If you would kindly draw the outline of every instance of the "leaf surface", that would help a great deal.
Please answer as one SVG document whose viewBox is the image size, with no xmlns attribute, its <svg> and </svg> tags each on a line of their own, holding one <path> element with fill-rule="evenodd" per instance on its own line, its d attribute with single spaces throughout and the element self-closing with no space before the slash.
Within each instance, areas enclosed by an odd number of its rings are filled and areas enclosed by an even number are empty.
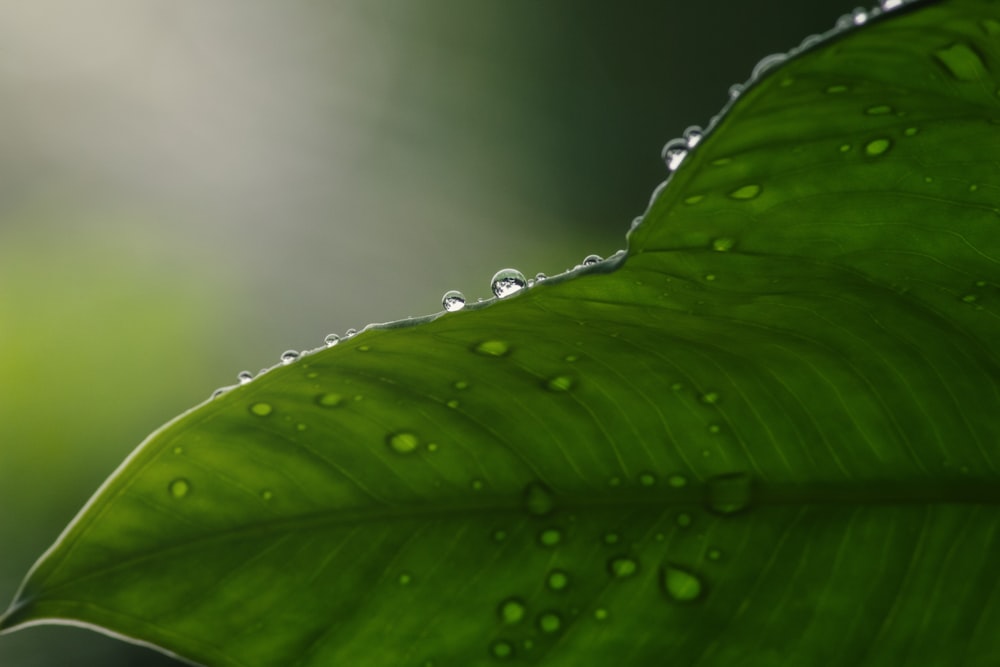
<svg viewBox="0 0 1000 667">
<path fill-rule="evenodd" d="M 33 570 L 0 625 L 8 629 L 41 622 L 79 622 L 154 644 L 192 660 L 219 666 L 300 665 L 423 666 L 537 664 L 553 667 L 685 665 L 994 665 L 1000 663 L 1000 168 L 1000 6 L 984 0 L 954 0 L 875 19 L 790 59 L 749 88 L 675 172 L 630 237 L 628 256 L 547 281 L 496 303 L 418 322 L 375 328 L 265 374 L 196 408 L 154 433 L 108 481 Z"/>
</svg>

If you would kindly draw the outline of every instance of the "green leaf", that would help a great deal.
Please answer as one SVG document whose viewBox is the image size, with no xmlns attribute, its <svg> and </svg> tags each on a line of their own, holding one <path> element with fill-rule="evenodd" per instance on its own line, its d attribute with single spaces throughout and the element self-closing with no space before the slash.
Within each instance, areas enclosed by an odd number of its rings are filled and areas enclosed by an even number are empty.
<svg viewBox="0 0 1000 667">
<path fill-rule="evenodd" d="M 750 87 L 684 161 L 631 236 L 629 253 L 494 303 L 422 321 L 375 328 L 274 370 L 181 416 L 152 435 L 114 474 L 34 568 L 0 626 L 7 629 L 42 622 L 86 623 L 212 665 L 594 665 L 995 665 L 1000 663 L 1000 191 L 1000 5 L 984 0 L 953 0 L 872 20 L 792 59 Z"/>
</svg>

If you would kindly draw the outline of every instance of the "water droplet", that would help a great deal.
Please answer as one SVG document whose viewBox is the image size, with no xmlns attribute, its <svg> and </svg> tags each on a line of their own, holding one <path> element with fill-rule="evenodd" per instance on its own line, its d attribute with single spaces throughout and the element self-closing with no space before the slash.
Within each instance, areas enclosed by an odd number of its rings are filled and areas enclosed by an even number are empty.
<svg viewBox="0 0 1000 667">
<path fill-rule="evenodd" d="M 340 341 L 340 336 L 334 333 L 332 333 L 327 335 L 324 339 L 324 343 L 326 347 L 332 347 L 337 345 Z"/>
<path fill-rule="evenodd" d="M 980 287 L 986 287 L 987 285 L 987 281 L 983 280 L 979 280 L 975 282 L 975 286 Z"/>
<path fill-rule="evenodd" d="M 883 11 L 891 11 L 903 5 L 904 0 L 881 0 L 880 6 Z"/>
<path fill-rule="evenodd" d="M 179 446 L 175 446 L 173 449 L 173 454 L 178 455 L 183 454 L 184 450 L 183 447 Z"/>
<path fill-rule="evenodd" d="M 564 361 L 565 361 L 569 363 L 573 363 L 579 360 L 578 356 L 573 354 L 569 354 L 564 357 Z"/>
<path fill-rule="evenodd" d="M 603 259 L 600 255 L 594 254 L 590 254 L 584 258 L 583 263 L 582 261 L 583 266 L 592 266 L 597 264 L 603 261 Z"/>
<path fill-rule="evenodd" d="M 842 144 L 839 148 L 840 152 L 845 153 L 850 151 L 851 149 L 851 145 L 849 144 Z"/>
<path fill-rule="evenodd" d="M 428 443 L 426 447 L 428 452 L 432 453 L 438 451 L 439 447 L 437 443 L 430 442 L 432 443 Z"/>
<path fill-rule="evenodd" d="M 783 53 L 774 53 L 766 56 L 757 63 L 752 71 L 751 78 L 755 80 L 759 79 L 769 71 L 777 67 L 787 60 L 788 56 Z"/>
<path fill-rule="evenodd" d="M 729 196 L 734 199 L 741 200 L 748 200 L 753 199 L 760 195 L 762 189 L 760 185 L 756 184 L 749 184 L 740 187 L 729 193 Z"/>
<path fill-rule="evenodd" d="M 704 134 L 702 128 L 699 126 L 689 126 L 683 133 L 688 149 L 692 149 L 700 143 Z"/>
<path fill-rule="evenodd" d="M 699 194 L 700 195 L 693 195 L 688 197 L 684 199 L 684 203 L 688 205 L 693 205 L 698 203 L 704 199 L 704 196 Z"/>
<path fill-rule="evenodd" d="M 406 586 L 412 583 L 412 575 L 407 572 L 401 572 L 398 578 L 398 583 L 402 586 Z"/>
<path fill-rule="evenodd" d="M 686 569 L 672 564 L 665 564 L 661 569 L 661 583 L 664 591 L 668 597 L 677 602 L 692 602 L 701 597 L 703 590 L 703 584 L 698 576 Z"/>
<path fill-rule="evenodd" d="M 474 348 L 474 352 L 487 356 L 501 357 L 509 353 L 510 349 L 508 343 L 498 340 L 488 340 L 480 343 Z"/>
<path fill-rule="evenodd" d="M 563 392 L 568 391 L 573 387 L 574 383 L 573 379 L 571 377 L 564 375 L 559 375 L 548 380 L 545 384 L 545 386 L 548 390 L 556 392 Z"/>
<path fill-rule="evenodd" d="M 709 282 L 715 281 L 717 277 L 715 274 L 706 274 L 704 277 L 705 280 Z"/>
<path fill-rule="evenodd" d="M 728 237 L 720 237 L 722 238 L 715 239 L 712 244 L 713 250 L 720 252 L 727 252 L 733 248 L 735 244 L 735 240 Z"/>
<path fill-rule="evenodd" d="M 491 289 L 495 296 L 499 298 L 506 298 L 522 290 L 527 284 L 526 280 L 523 274 L 515 269 L 507 268 L 496 272 L 491 281 Z"/>
<path fill-rule="evenodd" d="M 274 495 L 272 491 L 268 489 L 265 489 L 260 492 L 260 497 L 265 501 L 271 501 Z"/>
<path fill-rule="evenodd" d="M 701 397 L 701 401 L 706 404 L 714 405 L 718 403 L 720 397 L 717 392 L 705 392 Z"/>
<path fill-rule="evenodd" d="M 265 417 L 269 415 L 273 412 L 273 407 L 269 403 L 263 402 L 257 402 L 249 405 L 249 411 L 256 416 Z"/>
<path fill-rule="evenodd" d="M 358 347 L 355 349 L 359 352 L 367 352 L 371 350 L 371 347 L 368 345 L 362 345 Z"/>
<path fill-rule="evenodd" d="M 565 571 L 556 569 L 558 570 L 553 570 L 547 575 L 546 583 L 549 589 L 555 591 L 563 591 L 569 584 L 569 576 Z"/>
<path fill-rule="evenodd" d="M 654 486 L 656 482 L 656 478 L 654 474 L 648 472 L 644 472 L 639 475 L 639 480 L 641 485 L 646 487 L 650 487 Z"/>
<path fill-rule="evenodd" d="M 610 560 L 608 564 L 608 568 L 611 575 L 620 579 L 631 577 L 638 571 L 638 562 L 632 558 L 626 557 L 617 557 Z"/>
<path fill-rule="evenodd" d="M 535 279 L 536 282 L 540 282 L 546 280 L 547 278 L 546 274 L 540 272 L 536 274 Z"/>
<path fill-rule="evenodd" d="M 867 115 L 884 115 L 892 113 L 893 109 L 890 105 L 875 105 L 869 107 L 864 110 Z"/>
<path fill-rule="evenodd" d="M 594 618 L 599 621 L 603 621 L 607 619 L 609 615 L 608 610 L 604 608 L 597 608 L 594 612 Z"/>
<path fill-rule="evenodd" d="M 254 376 L 251 372 L 247 371 L 241 371 L 237 376 L 238 383 L 242 385 L 248 383 L 252 381 Z"/>
<path fill-rule="evenodd" d="M 903 134 L 908 137 L 915 136 L 919 132 L 919 128 L 915 127 L 909 127 L 904 129 Z"/>
<path fill-rule="evenodd" d="M 457 390 L 465 390 L 470 386 L 468 382 L 463 380 L 453 382 L 453 387 Z"/>
<path fill-rule="evenodd" d="M 555 504 L 553 493 L 545 484 L 536 481 L 526 485 L 522 495 L 522 501 L 524 506 L 530 514 L 537 516 L 543 516 L 551 513 L 554 508 Z"/>
<path fill-rule="evenodd" d="M 688 154 L 688 149 L 687 140 L 682 139 L 674 139 L 666 143 L 662 151 L 662 157 L 669 171 L 676 171 Z"/>
<path fill-rule="evenodd" d="M 450 290 L 445 293 L 442 298 L 442 307 L 448 312 L 455 312 L 464 308 L 466 301 L 462 292 L 455 290 Z"/>
<path fill-rule="evenodd" d="M 501 622 L 507 625 L 513 625 L 522 621 L 526 613 L 526 605 L 518 598 L 509 598 L 500 603 L 498 610 L 498 615 Z"/>
<path fill-rule="evenodd" d="M 740 472 L 721 475 L 710 478 L 707 483 L 707 499 L 709 508 L 718 514 L 728 515 L 738 512 L 744 509 L 750 504 L 752 496 L 752 480 L 749 474 Z"/>
<path fill-rule="evenodd" d="M 501 529 L 497 529 L 492 533 L 492 537 L 493 541 L 498 543 L 506 540 L 507 536 L 507 532 Z"/>
<path fill-rule="evenodd" d="M 481 491 L 484 487 L 484 482 L 479 479 L 473 479 L 470 485 L 474 491 Z"/>
<path fill-rule="evenodd" d="M 299 351 L 293 350 L 287 350 L 281 354 L 280 359 L 281 363 L 285 365 L 290 364 L 298 359 L 300 355 Z"/>
<path fill-rule="evenodd" d="M 707 427 L 708 432 L 712 434 L 717 434 L 721 431 L 721 427 L 716 424 L 712 424 Z"/>
<path fill-rule="evenodd" d="M 848 88 L 846 85 L 839 84 L 828 86 L 824 91 L 831 94 L 838 94 L 842 93 L 847 92 Z"/>
<path fill-rule="evenodd" d="M 690 526 L 692 522 L 692 517 L 689 513 L 683 512 L 678 514 L 676 518 L 676 524 L 680 527 L 685 528 Z"/>
<path fill-rule="evenodd" d="M 961 300 L 966 303 L 975 303 L 977 300 L 977 296 L 974 294 L 967 294 L 963 296 L 962 295 Z"/>
<path fill-rule="evenodd" d="M 318 405 L 329 408 L 335 407 L 341 404 L 345 397 L 337 393 L 329 392 L 318 395 L 315 400 Z"/>
<path fill-rule="evenodd" d="M 540 545 L 547 547 L 553 547 L 559 544 L 562 539 L 562 534 L 560 530 L 556 528 L 549 528 L 540 532 L 538 536 L 538 541 Z"/>
<path fill-rule="evenodd" d="M 417 450 L 420 444 L 419 440 L 415 434 L 403 431 L 391 434 L 387 436 L 386 441 L 390 448 L 394 451 L 400 454 L 409 454 Z"/>
<path fill-rule="evenodd" d="M 620 541 L 620 537 L 617 533 L 613 532 L 607 532 L 603 537 L 603 542 L 608 545 L 616 544 Z"/>
<path fill-rule="evenodd" d="M 952 77 L 959 81 L 969 82 L 974 81 L 984 81 L 989 80 L 987 69 L 978 53 L 965 43 L 959 42 L 933 52 L 934 57 Z"/>
<path fill-rule="evenodd" d="M 189 481 L 183 478 L 177 478 L 170 482 L 168 489 L 170 493 L 173 497 L 178 499 L 186 497 L 191 492 L 191 485 Z"/>
<path fill-rule="evenodd" d="M 617 487 L 621 486 L 622 481 L 620 477 L 616 476 L 612 476 L 614 477 L 609 478 L 608 485 L 611 487 Z"/>
<path fill-rule="evenodd" d="M 860 8 L 856 8 L 852 13 L 851 18 L 854 25 L 861 25 L 868 21 L 869 16 L 868 12 Z"/>
<path fill-rule="evenodd" d="M 866 154 L 873 157 L 881 155 L 888 151 L 891 146 L 891 141 L 886 138 L 879 138 L 871 141 L 866 144 L 864 149 Z"/>
<path fill-rule="evenodd" d="M 736 83 L 730 86 L 728 90 L 729 97 L 734 100 L 743 94 L 745 88 L 743 84 Z"/>
<path fill-rule="evenodd" d="M 557 632 L 561 626 L 561 617 L 556 612 L 550 611 L 540 615 L 538 619 L 538 627 L 543 632 L 549 634 Z"/>
<path fill-rule="evenodd" d="M 512 657 L 514 653 L 514 647 L 509 641 L 503 640 L 495 640 L 490 647 L 490 651 L 493 656 L 499 659 L 508 659 Z"/>
<path fill-rule="evenodd" d="M 688 484 L 688 480 L 685 476 L 678 474 L 674 474 L 669 476 L 667 480 L 669 485 L 674 488 L 683 488 Z"/>
<path fill-rule="evenodd" d="M 346 339 L 354 336 L 358 333 L 356 328 L 350 328 L 346 330 L 344 338 Z"/>
<path fill-rule="evenodd" d="M 459 407 L 460 403 L 457 399 L 452 399 L 446 402 L 447 407 L 452 408 L 450 409 L 455 409 Z"/>
<path fill-rule="evenodd" d="M 717 561 L 721 558 L 722 554 L 720 550 L 715 548 L 711 548 L 707 553 L 707 558 L 710 560 Z"/>
</svg>

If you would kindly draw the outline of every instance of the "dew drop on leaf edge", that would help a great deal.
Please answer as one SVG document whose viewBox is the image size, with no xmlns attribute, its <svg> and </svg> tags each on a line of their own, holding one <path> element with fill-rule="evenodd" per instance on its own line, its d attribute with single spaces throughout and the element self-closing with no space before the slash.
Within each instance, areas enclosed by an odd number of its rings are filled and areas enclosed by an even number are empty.
<svg viewBox="0 0 1000 667">
<path fill-rule="evenodd" d="M 456 312 L 464 308 L 466 301 L 462 292 L 455 290 L 450 290 L 443 295 L 442 300 L 442 306 L 446 312 Z"/>
<path fill-rule="evenodd" d="M 332 333 L 327 335 L 324 339 L 324 345 L 329 348 L 337 345 L 340 341 L 340 336 L 334 333 Z"/>
<path fill-rule="evenodd" d="M 520 271 L 510 268 L 506 268 L 496 272 L 491 280 L 491 289 L 494 295 L 498 298 L 505 298 L 513 295 L 519 292 L 527 286 L 527 282 L 524 276 Z"/>
</svg>

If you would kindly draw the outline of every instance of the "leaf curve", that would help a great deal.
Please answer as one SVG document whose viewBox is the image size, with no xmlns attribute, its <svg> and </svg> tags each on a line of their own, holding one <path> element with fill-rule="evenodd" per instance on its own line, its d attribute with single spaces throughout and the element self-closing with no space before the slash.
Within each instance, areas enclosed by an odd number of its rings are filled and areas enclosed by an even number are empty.
<svg viewBox="0 0 1000 667">
<path fill-rule="evenodd" d="M 996 664 L 1000 659 L 1000 534 L 1000 419 L 1000 193 L 995 156 L 1000 154 L 1000 7 L 984 0 L 952 0 L 872 22 L 791 59 L 748 90 L 682 163 L 630 236 L 628 256 L 534 287 L 511 299 L 408 326 L 377 328 L 278 368 L 199 407 L 154 433 L 104 486 L 31 573 L 0 628 L 64 619 L 95 625 L 212 665 L 487 665 L 501 662 L 561 665 L 733 664 Z"/>
</svg>

